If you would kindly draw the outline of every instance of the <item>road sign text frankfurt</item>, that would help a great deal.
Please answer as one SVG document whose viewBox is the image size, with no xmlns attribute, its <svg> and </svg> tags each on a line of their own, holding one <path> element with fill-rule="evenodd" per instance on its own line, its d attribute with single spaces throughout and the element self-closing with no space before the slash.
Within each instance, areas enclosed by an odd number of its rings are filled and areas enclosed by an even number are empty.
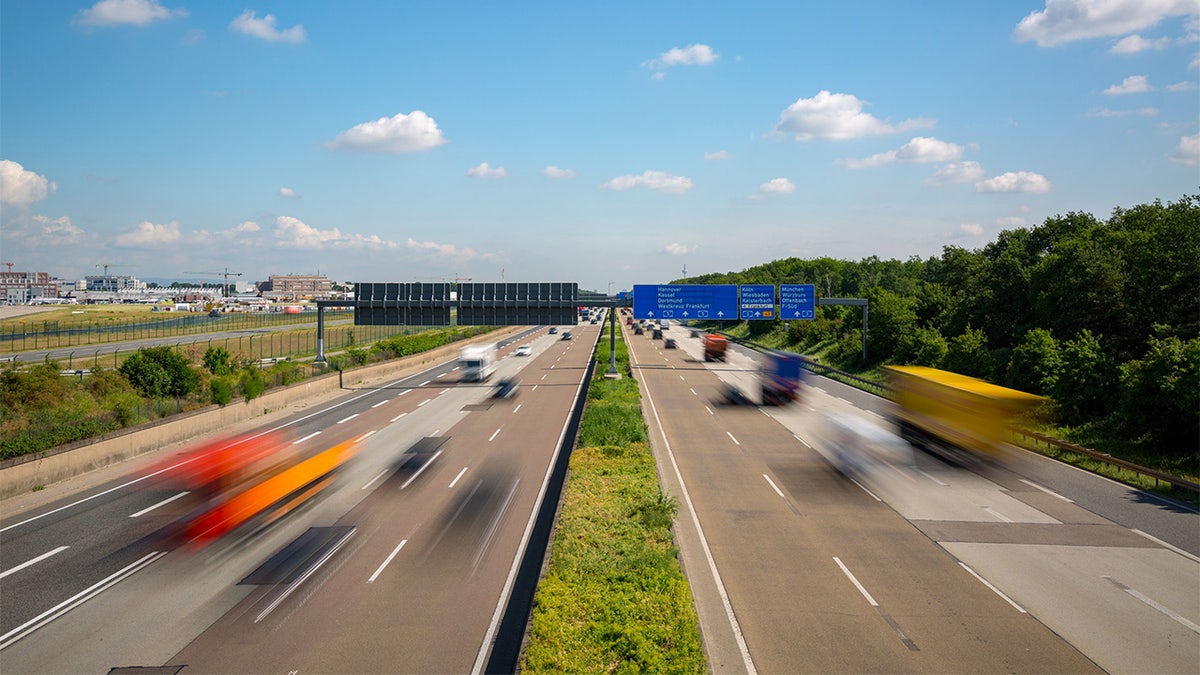
<svg viewBox="0 0 1200 675">
<path fill-rule="evenodd" d="M 736 285 L 709 285 L 682 284 L 678 285 L 634 285 L 634 317 L 639 319 L 714 320 L 737 320 L 738 297 Z"/>
</svg>

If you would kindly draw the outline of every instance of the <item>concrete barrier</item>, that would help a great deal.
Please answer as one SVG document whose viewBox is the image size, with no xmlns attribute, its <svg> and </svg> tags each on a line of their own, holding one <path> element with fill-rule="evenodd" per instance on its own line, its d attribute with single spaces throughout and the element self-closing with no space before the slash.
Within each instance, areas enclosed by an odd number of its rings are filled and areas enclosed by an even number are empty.
<svg viewBox="0 0 1200 675">
<path fill-rule="evenodd" d="M 336 394 L 339 390 L 370 386 L 383 380 L 399 378 L 454 357 L 462 345 L 502 339 L 518 331 L 520 326 L 495 331 L 464 341 L 455 342 L 423 353 L 342 372 L 332 372 L 285 387 L 273 389 L 250 401 L 234 402 L 222 407 L 215 405 L 91 439 L 61 446 L 48 451 L 0 461 L 0 499 L 22 494 L 151 451 L 211 434 L 321 396 Z"/>
</svg>

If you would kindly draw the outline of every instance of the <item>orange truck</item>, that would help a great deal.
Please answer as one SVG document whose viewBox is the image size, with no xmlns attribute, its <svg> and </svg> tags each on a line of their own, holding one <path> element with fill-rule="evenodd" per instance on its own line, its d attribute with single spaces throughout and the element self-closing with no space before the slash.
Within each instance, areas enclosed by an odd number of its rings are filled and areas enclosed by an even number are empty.
<svg viewBox="0 0 1200 675">
<path fill-rule="evenodd" d="M 705 361 L 725 361 L 728 343 L 726 338 L 722 336 L 713 334 L 706 334 L 704 337 L 704 357 Z"/>
</svg>

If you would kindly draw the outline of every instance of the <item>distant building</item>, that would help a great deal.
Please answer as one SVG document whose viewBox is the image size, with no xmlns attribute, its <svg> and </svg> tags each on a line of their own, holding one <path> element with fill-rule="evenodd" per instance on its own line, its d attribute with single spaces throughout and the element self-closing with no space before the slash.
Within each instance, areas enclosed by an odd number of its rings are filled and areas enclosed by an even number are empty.
<svg viewBox="0 0 1200 675">
<path fill-rule="evenodd" d="M 324 275 L 271 275 L 268 282 L 259 285 L 259 289 L 263 292 L 264 296 L 285 299 L 314 298 L 327 298 L 333 296 L 332 281 Z"/>
<path fill-rule="evenodd" d="M 0 271 L 0 300 L 7 304 L 26 304 L 37 299 L 58 299 L 59 287 L 57 281 L 52 279 L 48 272 L 16 272 L 11 270 L 5 271 Z"/>
<path fill-rule="evenodd" d="M 91 291 L 110 292 L 115 293 L 121 291 L 144 291 L 147 287 L 146 283 L 128 275 L 85 275 L 86 290 Z"/>
</svg>

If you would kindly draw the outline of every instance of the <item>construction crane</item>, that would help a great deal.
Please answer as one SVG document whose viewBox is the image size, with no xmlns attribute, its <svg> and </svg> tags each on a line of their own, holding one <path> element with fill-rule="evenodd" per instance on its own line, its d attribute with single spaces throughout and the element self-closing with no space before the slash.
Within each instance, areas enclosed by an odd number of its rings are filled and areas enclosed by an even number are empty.
<svg viewBox="0 0 1200 675">
<path fill-rule="evenodd" d="M 224 281 L 222 285 L 222 291 L 223 297 L 228 296 L 227 285 L 230 276 L 239 277 L 244 273 L 238 272 L 230 272 L 227 267 L 223 272 L 195 271 L 185 271 L 184 274 L 198 274 L 218 276 L 223 277 Z"/>
<path fill-rule="evenodd" d="M 104 272 L 104 276 L 107 277 L 108 275 L 108 271 L 110 267 L 131 267 L 131 265 L 117 264 L 96 264 L 95 267 L 98 268 L 102 268 Z"/>
<path fill-rule="evenodd" d="M 15 263 L 11 262 L 0 262 L 0 265 L 6 265 L 8 268 L 8 272 L 12 273 L 12 268 L 14 267 Z"/>
</svg>

